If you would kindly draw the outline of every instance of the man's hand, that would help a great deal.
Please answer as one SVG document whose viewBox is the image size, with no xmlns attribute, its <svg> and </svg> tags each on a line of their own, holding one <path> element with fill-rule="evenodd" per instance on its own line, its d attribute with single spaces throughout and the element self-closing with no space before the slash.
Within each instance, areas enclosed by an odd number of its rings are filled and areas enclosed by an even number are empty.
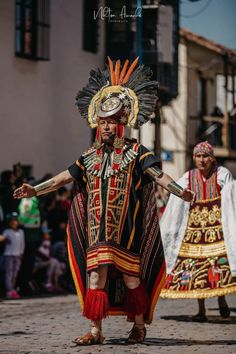
<svg viewBox="0 0 236 354">
<path fill-rule="evenodd" d="M 189 189 L 183 189 L 182 194 L 182 199 L 187 202 L 193 202 L 195 199 L 195 193 Z"/>
<path fill-rule="evenodd" d="M 26 198 L 30 198 L 37 195 L 36 194 L 34 187 L 29 184 L 24 183 L 21 187 L 16 189 L 13 194 L 13 197 L 16 199 Z"/>
</svg>

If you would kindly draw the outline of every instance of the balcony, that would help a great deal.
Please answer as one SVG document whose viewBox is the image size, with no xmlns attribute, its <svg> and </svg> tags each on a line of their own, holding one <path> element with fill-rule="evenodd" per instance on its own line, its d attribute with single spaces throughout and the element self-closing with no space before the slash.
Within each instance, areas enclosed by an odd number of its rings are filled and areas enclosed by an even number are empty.
<svg viewBox="0 0 236 354">
<path fill-rule="evenodd" d="M 203 116 L 202 121 L 206 128 L 205 132 L 205 136 L 209 142 L 214 146 L 214 152 L 216 157 L 229 158 L 236 158 L 236 115 L 231 116 L 227 114 L 227 117 L 223 116 L 224 117 L 214 116 Z"/>
</svg>

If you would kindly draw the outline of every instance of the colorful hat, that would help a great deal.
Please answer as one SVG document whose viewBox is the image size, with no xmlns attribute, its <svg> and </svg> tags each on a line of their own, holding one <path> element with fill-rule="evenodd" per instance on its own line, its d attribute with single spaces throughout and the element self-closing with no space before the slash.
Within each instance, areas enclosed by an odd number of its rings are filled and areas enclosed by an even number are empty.
<svg viewBox="0 0 236 354">
<path fill-rule="evenodd" d="M 214 156 L 214 153 L 212 145 L 207 141 L 203 141 L 205 142 L 198 143 L 197 146 L 196 144 L 193 150 L 193 155 L 196 156 L 198 154 L 205 154 L 210 156 Z"/>
<path fill-rule="evenodd" d="M 112 170 L 117 172 L 121 164 L 124 142 L 124 131 L 126 126 L 137 128 L 148 121 L 156 109 L 158 82 L 151 80 L 152 72 L 150 68 L 142 65 L 137 67 L 138 61 L 138 57 L 129 65 L 129 60 L 127 59 L 122 68 L 120 59 L 113 62 L 108 56 L 108 64 L 104 71 L 98 70 L 91 70 L 88 83 L 76 96 L 76 104 L 82 117 L 87 120 L 91 128 L 96 128 L 98 125 L 98 119 L 112 117 L 117 119 L 117 127 L 116 136 L 114 140 L 114 154 Z M 94 171 L 100 171 L 103 158 L 103 153 L 99 128 L 97 129 L 94 147 L 96 148 L 96 158 L 94 164 Z"/>
<path fill-rule="evenodd" d="M 150 68 L 142 65 L 136 67 L 138 63 L 138 58 L 135 59 L 129 67 L 129 60 L 126 60 L 122 68 L 120 60 L 114 62 L 108 57 L 108 65 L 104 71 L 98 70 L 91 70 L 88 83 L 76 96 L 76 103 L 82 117 L 87 120 L 91 128 L 97 127 L 99 117 L 104 118 L 112 116 L 116 116 L 121 124 L 136 128 L 147 122 L 155 110 L 158 97 L 157 95 L 158 81 L 151 81 L 152 72 Z"/>
</svg>

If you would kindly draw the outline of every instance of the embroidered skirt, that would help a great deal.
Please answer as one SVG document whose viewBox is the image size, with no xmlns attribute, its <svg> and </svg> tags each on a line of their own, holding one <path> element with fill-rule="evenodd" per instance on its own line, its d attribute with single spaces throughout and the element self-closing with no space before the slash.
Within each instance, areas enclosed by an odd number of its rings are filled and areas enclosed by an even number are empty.
<svg viewBox="0 0 236 354">
<path fill-rule="evenodd" d="M 171 273 L 167 276 L 164 288 L 161 294 L 161 298 L 207 298 L 215 296 L 220 296 L 236 292 L 236 283 L 232 281 L 232 276 L 228 262 L 221 222 L 221 203 L 220 196 L 209 200 L 197 201 L 190 208 L 188 223 L 184 238 L 174 267 Z"/>
</svg>

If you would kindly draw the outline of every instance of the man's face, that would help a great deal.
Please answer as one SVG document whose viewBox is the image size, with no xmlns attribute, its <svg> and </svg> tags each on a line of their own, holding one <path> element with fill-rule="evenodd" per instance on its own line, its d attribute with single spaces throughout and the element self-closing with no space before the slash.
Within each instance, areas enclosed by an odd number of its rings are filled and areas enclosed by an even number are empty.
<svg viewBox="0 0 236 354">
<path fill-rule="evenodd" d="M 208 171 L 210 170 L 212 166 L 213 160 L 212 156 L 205 154 L 199 153 L 194 156 L 194 158 L 195 164 L 197 168 L 201 171 Z"/>
<path fill-rule="evenodd" d="M 114 119 L 116 118 L 108 117 L 110 118 L 100 118 L 98 122 L 98 128 L 99 128 L 102 141 L 102 142 L 107 143 L 113 143 L 116 132 L 118 122 Z"/>
</svg>

